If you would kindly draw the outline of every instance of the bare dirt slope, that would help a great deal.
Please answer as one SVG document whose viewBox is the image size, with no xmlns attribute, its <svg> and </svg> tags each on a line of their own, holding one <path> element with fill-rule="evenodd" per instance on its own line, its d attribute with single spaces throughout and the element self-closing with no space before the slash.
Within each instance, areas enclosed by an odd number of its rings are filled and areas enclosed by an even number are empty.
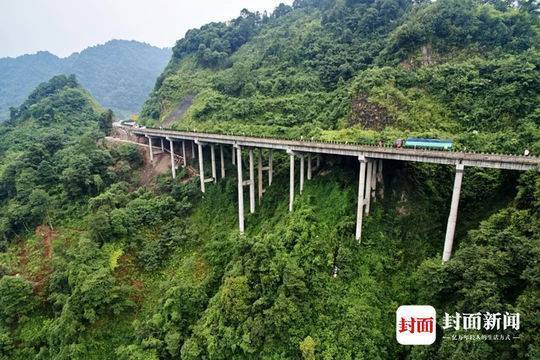
<svg viewBox="0 0 540 360">
<path fill-rule="evenodd" d="M 164 119 L 162 126 L 164 127 L 168 127 L 181 118 L 189 108 L 192 104 L 195 97 L 194 95 L 186 95 L 176 106 L 174 110 Z"/>
<path fill-rule="evenodd" d="M 140 176 L 139 184 L 142 186 L 146 185 L 152 181 L 156 177 L 161 174 L 167 173 L 170 169 L 170 157 L 168 153 L 162 153 L 154 154 L 154 160 L 152 164 L 149 158 L 148 149 L 144 147 L 140 147 L 139 151 L 143 156 L 144 160 L 144 164 L 141 171 Z"/>
</svg>

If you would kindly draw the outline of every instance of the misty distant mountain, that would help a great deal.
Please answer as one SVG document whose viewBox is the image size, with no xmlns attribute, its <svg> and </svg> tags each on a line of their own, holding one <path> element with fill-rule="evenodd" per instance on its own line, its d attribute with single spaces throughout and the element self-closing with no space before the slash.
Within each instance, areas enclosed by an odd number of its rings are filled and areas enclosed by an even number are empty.
<svg viewBox="0 0 540 360">
<path fill-rule="evenodd" d="M 87 48 L 79 53 L 75 53 L 66 58 L 60 58 L 48 52 L 44 51 L 29 55 L 25 55 L 14 58 L 0 58 L 0 120 L 7 118 L 9 114 L 9 106 L 19 106 L 35 87 L 40 83 L 46 81 L 56 74 L 75 74 L 80 82 L 103 107 L 111 108 L 120 115 L 127 115 L 138 111 L 154 85 L 157 77 L 162 71 L 171 56 L 171 50 L 158 48 L 145 43 L 135 41 L 113 40 L 107 43 Z"/>
</svg>

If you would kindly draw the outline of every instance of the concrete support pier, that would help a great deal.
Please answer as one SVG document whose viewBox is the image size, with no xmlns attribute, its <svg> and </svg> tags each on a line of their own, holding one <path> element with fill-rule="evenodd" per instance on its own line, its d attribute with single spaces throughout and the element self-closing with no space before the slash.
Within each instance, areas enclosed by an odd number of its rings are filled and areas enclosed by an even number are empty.
<svg viewBox="0 0 540 360">
<path fill-rule="evenodd" d="M 160 139 L 161 143 L 161 151 L 164 152 L 164 142 L 163 138 Z"/>
<path fill-rule="evenodd" d="M 211 150 L 211 166 L 213 182 L 216 183 L 217 179 L 216 163 L 215 154 L 215 145 L 211 144 L 210 146 Z"/>
<path fill-rule="evenodd" d="M 252 215 L 255 211 L 255 191 L 254 170 L 254 157 L 253 150 L 251 147 L 249 150 L 249 176 L 250 204 L 250 212 Z"/>
<path fill-rule="evenodd" d="M 171 139 L 169 139 L 170 144 L 170 148 L 171 166 L 171 170 L 173 179 L 177 178 L 176 177 L 176 171 L 175 160 L 174 149 L 173 140 Z"/>
<path fill-rule="evenodd" d="M 307 180 L 311 180 L 312 178 L 312 169 L 311 154 L 308 154 L 307 159 Z"/>
<path fill-rule="evenodd" d="M 360 164 L 359 175 L 358 201 L 357 208 L 357 212 L 356 235 L 356 239 L 359 243 L 361 240 L 362 226 L 363 216 L 364 194 L 365 190 L 366 168 L 366 160 L 364 156 L 359 156 L 358 159 Z"/>
<path fill-rule="evenodd" d="M 235 165 L 236 165 L 236 155 L 237 147 L 236 149 L 233 145 L 232 152 L 232 164 Z"/>
<path fill-rule="evenodd" d="M 287 152 L 290 154 L 290 192 L 289 211 L 291 212 L 293 211 L 294 193 L 294 177 L 295 177 L 294 173 L 294 169 L 295 163 L 294 154 L 290 151 Z"/>
<path fill-rule="evenodd" d="M 199 167 L 200 183 L 201 190 L 204 194 L 205 190 L 205 186 L 204 169 L 203 148 L 201 143 L 197 143 L 198 147 Z"/>
<path fill-rule="evenodd" d="M 365 190 L 365 196 L 364 200 L 365 206 L 365 214 L 368 215 L 370 210 L 371 190 L 372 169 L 372 165 L 373 165 L 371 160 L 367 160 L 366 170 L 366 174 L 365 179 L 366 177 Z"/>
<path fill-rule="evenodd" d="M 269 155 L 268 174 L 268 185 L 269 187 L 272 183 L 273 177 L 273 153 L 271 148 L 269 151 Z"/>
<path fill-rule="evenodd" d="M 384 197 L 384 185 L 382 169 L 383 169 L 383 163 L 382 159 L 379 159 L 378 161 L 378 165 L 377 169 L 378 171 L 377 176 L 377 180 L 379 184 L 379 195 L 382 200 Z"/>
<path fill-rule="evenodd" d="M 304 162 L 305 164 L 304 158 L 304 154 L 300 155 L 300 193 L 302 193 L 304 188 L 304 177 L 305 167 Z"/>
<path fill-rule="evenodd" d="M 240 233 L 244 233 L 244 209 L 243 186 L 242 163 L 242 157 L 241 148 L 242 147 L 238 146 L 233 149 L 233 156 L 236 150 L 237 160 L 238 167 L 237 165 L 238 189 L 238 200 L 239 222 L 239 229 Z"/>
<path fill-rule="evenodd" d="M 375 202 L 376 198 L 377 177 L 377 172 L 379 160 L 373 160 L 372 170 L 371 187 L 371 197 L 373 198 L 373 202 Z"/>
<path fill-rule="evenodd" d="M 195 159 L 195 151 L 194 146 L 195 142 L 193 140 L 191 143 L 192 147 L 191 145 L 192 159 Z"/>
<path fill-rule="evenodd" d="M 153 162 L 154 158 L 153 149 L 153 145 L 152 138 L 150 137 L 148 137 L 149 145 L 149 151 L 150 161 Z"/>
<path fill-rule="evenodd" d="M 261 203 L 264 189 L 263 188 L 263 175 L 262 156 L 262 151 L 263 150 L 259 149 L 258 154 L 258 194 L 259 206 Z"/>
<path fill-rule="evenodd" d="M 220 161 L 221 173 L 221 177 L 222 179 L 225 178 L 225 171 L 224 154 L 223 145 L 220 145 Z M 234 157 L 234 154 L 233 155 Z"/>
<path fill-rule="evenodd" d="M 185 141 L 182 141 L 182 157 L 183 167 L 185 168 L 187 164 L 186 163 L 186 154 L 185 145 Z"/>
<path fill-rule="evenodd" d="M 447 227 L 444 246 L 443 256 L 442 261 L 444 262 L 448 261 L 451 257 L 456 224 L 461 187 L 464 169 L 464 165 L 460 164 L 457 164 L 454 184 L 450 211 L 448 219 Z"/>
</svg>

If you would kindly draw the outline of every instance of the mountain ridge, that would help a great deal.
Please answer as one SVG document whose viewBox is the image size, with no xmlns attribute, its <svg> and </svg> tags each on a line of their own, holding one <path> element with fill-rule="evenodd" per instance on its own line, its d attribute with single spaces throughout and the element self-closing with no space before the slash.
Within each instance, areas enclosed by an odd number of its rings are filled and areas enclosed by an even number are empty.
<svg viewBox="0 0 540 360">
<path fill-rule="evenodd" d="M 137 112 L 154 84 L 156 77 L 167 63 L 171 50 L 167 48 L 159 48 L 146 43 L 130 40 L 122 40 L 114 39 L 101 44 L 91 46 L 79 52 L 75 52 L 66 57 L 60 57 L 48 51 L 39 51 L 33 54 L 26 54 L 15 57 L 0 58 L 0 120 L 7 118 L 9 114 L 9 107 L 16 107 L 23 101 L 38 84 L 60 74 L 70 75 L 75 74 L 81 83 L 103 106 L 111 108 L 122 117 Z"/>
</svg>

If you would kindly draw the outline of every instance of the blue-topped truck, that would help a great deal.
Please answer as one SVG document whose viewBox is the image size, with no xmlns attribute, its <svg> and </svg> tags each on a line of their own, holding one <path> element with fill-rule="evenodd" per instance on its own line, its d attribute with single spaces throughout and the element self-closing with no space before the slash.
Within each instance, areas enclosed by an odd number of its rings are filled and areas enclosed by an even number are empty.
<svg viewBox="0 0 540 360">
<path fill-rule="evenodd" d="M 394 143 L 394 147 L 399 148 L 427 149 L 438 150 L 444 150 L 448 151 L 452 150 L 453 146 L 453 141 L 448 139 L 440 139 L 418 138 L 408 138 L 406 139 L 397 139 Z"/>
</svg>

